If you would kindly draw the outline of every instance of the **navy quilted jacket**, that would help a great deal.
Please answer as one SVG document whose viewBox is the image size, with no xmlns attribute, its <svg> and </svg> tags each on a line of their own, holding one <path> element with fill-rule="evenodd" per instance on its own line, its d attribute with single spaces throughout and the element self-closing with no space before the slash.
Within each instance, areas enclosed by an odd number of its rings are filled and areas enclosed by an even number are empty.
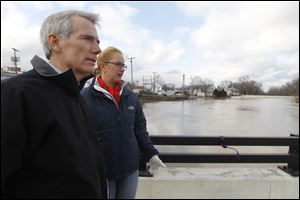
<svg viewBox="0 0 300 200">
<path fill-rule="evenodd" d="M 101 149 L 103 150 L 105 159 L 108 179 L 111 180 L 125 176 L 138 169 L 139 165 L 139 155 L 140 151 L 149 159 L 154 155 L 158 155 L 158 152 L 154 146 L 150 138 L 146 128 L 146 120 L 140 103 L 136 95 L 125 87 L 123 88 L 119 108 L 112 99 L 108 98 L 103 92 L 95 89 L 94 85 L 95 83 L 95 78 L 89 87 L 83 89 L 81 92 L 87 103 L 89 111 L 92 117 L 92 121 L 96 127 L 98 140 L 99 140 Z"/>
</svg>

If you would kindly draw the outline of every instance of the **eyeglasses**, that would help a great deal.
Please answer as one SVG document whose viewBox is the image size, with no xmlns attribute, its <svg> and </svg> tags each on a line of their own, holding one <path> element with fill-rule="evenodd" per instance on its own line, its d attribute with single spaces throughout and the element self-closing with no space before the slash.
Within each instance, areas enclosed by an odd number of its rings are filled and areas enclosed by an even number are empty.
<svg viewBox="0 0 300 200">
<path fill-rule="evenodd" d="M 107 63 L 114 64 L 114 65 L 119 67 L 121 69 L 122 68 L 126 70 L 127 69 L 127 65 L 123 63 L 117 62 L 104 62 Z"/>
</svg>

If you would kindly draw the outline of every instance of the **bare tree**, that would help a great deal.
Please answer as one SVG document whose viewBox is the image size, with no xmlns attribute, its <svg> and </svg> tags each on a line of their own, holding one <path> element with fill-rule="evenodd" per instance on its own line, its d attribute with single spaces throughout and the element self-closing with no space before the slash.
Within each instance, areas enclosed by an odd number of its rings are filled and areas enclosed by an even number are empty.
<svg viewBox="0 0 300 200">
<path fill-rule="evenodd" d="M 192 93 L 197 92 L 200 90 L 201 82 L 202 80 L 200 76 L 191 76 L 190 81 L 190 88 L 192 92 Z"/>
<path fill-rule="evenodd" d="M 156 74 L 155 77 L 155 79 L 154 79 L 156 83 L 162 86 L 165 85 L 165 81 L 163 80 L 162 76 L 161 76 L 158 74 Z"/>
<path fill-rule="evenodd" d="M 240 81 L 232 84 L 237 89 L 238 89 L 240 94 L 247 95 L 252 95 L 263 94 L 263 92 L 261 88 L 262 86 L 262 84 L 254 80 L 250 80 L 250 77 L 248 75 L 242 76 L 238 79 Z"/>
<path fill-rule="evenodd" d="M 273 86 L 272 88 L 271 86 L 267 92 L 268 95 L 281 95 L 281 91 L 280 87 Z"/>
<path fill-rule="evenodd" d="M 222 89 L 226 89 L 225 90 L 233 86 L 233 85 L 232 81 L 228 80 L 223 80 L 225 81 L 221 81 L 218 87 L 218 88 L 222 90 Z"/>
<path fill-rule="evenodd" d="M 205 80 L 201 80 L 200 83 L 200 88 L 203 93 L 204 93 L 205 97 L 207 96 L 209 88 L 214 87 L 213 81 L 209 79 L 203 79 Z"/>
<path fill-rule="evenodd" d="M 299 78 L 295 79 L 290 82 L 287 82 L 286 84 L 281 87 L 281 91 L 282 95 L 297 96 L 299 96 Z"/>
</svg>

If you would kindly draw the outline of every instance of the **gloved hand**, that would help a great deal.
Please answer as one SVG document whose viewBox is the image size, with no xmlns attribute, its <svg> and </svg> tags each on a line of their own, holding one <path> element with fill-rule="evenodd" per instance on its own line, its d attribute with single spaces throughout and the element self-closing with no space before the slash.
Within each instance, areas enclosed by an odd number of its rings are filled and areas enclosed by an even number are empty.
<svg viewBox="0 0 300 200">
<path fill-rule="evenodd" d="M 159 155 L 154 155 L 149 161 L 151 171 L 155 171 L 156 170 L 160 168 L 158 167 L 162 167 L 165 168 L 166 166 L 160 159 L 158 156 Z"/>
</svg>

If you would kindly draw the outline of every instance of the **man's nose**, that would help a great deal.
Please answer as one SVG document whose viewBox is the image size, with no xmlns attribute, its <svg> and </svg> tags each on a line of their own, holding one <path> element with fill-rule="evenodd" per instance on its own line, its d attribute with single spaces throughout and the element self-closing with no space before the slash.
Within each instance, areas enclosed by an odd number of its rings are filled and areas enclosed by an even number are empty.
<svg viewBox="0 0 300 200">
<path fill-rule="evenodd" d="M 102 51 L 99 45 L 98 44 L 94 50 L 95 55 L 96 54 L 100 54 Z"/>
</svg>

